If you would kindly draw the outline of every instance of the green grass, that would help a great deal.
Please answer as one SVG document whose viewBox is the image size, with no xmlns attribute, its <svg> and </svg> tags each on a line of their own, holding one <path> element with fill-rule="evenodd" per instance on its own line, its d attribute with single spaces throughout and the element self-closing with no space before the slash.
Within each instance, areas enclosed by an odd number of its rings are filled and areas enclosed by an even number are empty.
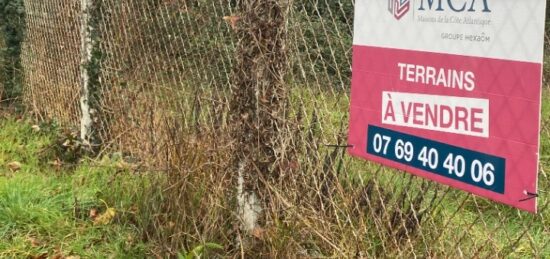
<svg viewBox="0 0 550 259">
<path fill-rule="evenodd" d="M 100 161 L 85 160 L 75 167 L 58 170 L 48 163 L 55 159 L 47 147 L 54 145 L 58 131 L 55 126 L 41 125 L 41 132 L 33 131 L 31 122 L 12 119 L 0 119 L 0 258 L 21 258 L 44 255 L 75 255 L 84 258 L 140 258 L 152 256 L 154 245 L 142 242 L 145 229 L 155 211 L 150 208 L 150 198 L 155 196 L 152 179 L 143 174 L 133 173 L 120 167 L 117 159 L 106 158 Z M 459 255 L 458 248 L 466 255 L 474 254 L 478 249 L 482 251 L 481 256 L 497 256 L 490 251 L 509 253 L 511 257 L 550 256 L 550 246 L 543 246 L 550 242 L 550 236 L 545 225 L 550 217 L 550 207 L 537 216 L 526 213 L 473 196 L 457 190 L 450 190 L 442 202 L 424 223 L 423 230 L 430 236 L 440 236 L 429 249 L 435 255 Z M 317 134 L 320 144 L 333 144 L 341 140 L 341 122 L 347 120 L 347 98 L 298 89 L 291 93 L 291 103 L 298 103 L 304 114 L 304 124 Z M 398 192 L 405 187 L 409 175 L 387 168 L 376 174 L 371 173 L 378 169 L 378 165 L 345 156 L 343 181 L 352 188 L 360 188 L 353 184 L 375 178 L 381 185 Z M 541 137 L 541 172 L 550 172 L 550 89 L 545 87 L 542 106 L 543 130 Z M 93 208 L 103 213 L 108 206 L 116 209 L 116 216 L 109 225 L 95 225 L 88 214 Z M 6 165 L 14 161 L 22 163 L 21 171 L 13 172 Z M 548 189 L 548 176 L 541 173 L 541 189 Z M 413 240 L 415 248 L 421 253 L 424 248 L 420 241 Z M 277 240 L 289 239 L 286 232 L 282 231 Z M 379 241 L 374 233 L 372 239 L 364 241 L 372 244 Z M 548 203 L 548 195 L 539 198 L 542 205 Z M 316 121 L 312 117 L 312 110 L 318 110 Z M 486 246 L 493 247 L 485 250 L 483 242 L 490 238 Z M 321 146 L 322 152 L 331 150 Z M 508 247 L 517 240 L 515 247 Z M 447 189 L 437 184 L 439 189 Z M 298 113 L 296 108 L 292 116 Z"/>
<path fill-rule="evenodd" d="M 58 171 L 47 163 L 46 147 L 52 144 L 56 131 L 47 129 L 35 133 L 28 122 L 5 119 L 0 122 L 0 258 L 21 258 L 44 255 L 79 256 L 83 258 L 144 258 L 149 249 L 148 245 L 141 242 L 141 231 L 127 221 L 139 219 L 139 206 L 135 203 L 140 201 L 143 189 L 147 187 L 148 182 L 125 171 L 116 169 L 115 162 L 106 160 L 99 163 L 85 162 L 73 169 Z M 92 209 L 97 209 L 100 215 L 105 211 L 107 205 L 116 209 L 116 215 L 112 222 L 106 225 L 95 225 L 89 214 Z M 12 173 L 5 165 L 16 160 L 22 164 L 21 170 Z"/>
<path fill-rule="evenodd" d="M 542 119 L 541 146 L 541 159 L 543 164 L 545 163 L 547 167 L 550 167 L 550 84 L 549 87 L 544 90 L 543 93 L 542 113 L 541 114 Z"/>
</svg>

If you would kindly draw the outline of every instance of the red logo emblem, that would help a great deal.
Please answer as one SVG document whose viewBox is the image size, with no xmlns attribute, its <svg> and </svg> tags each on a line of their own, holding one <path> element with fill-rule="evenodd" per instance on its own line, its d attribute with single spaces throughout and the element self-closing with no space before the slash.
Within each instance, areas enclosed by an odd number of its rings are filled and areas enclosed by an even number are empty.
<svg viewBox="0 0 550 259">
<path fill-rule="evenodd" d="M 410 9 L 410 0 L 388 0 L 388 11 L 398 20 L 399 20 L 404 16 L 407 14 Z"/>
</svg>

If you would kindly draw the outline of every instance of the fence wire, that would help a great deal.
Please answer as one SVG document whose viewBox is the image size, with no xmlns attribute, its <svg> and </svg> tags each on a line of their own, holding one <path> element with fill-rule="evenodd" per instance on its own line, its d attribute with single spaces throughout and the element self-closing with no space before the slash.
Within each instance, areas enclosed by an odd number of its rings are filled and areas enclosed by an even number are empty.
<svg viewBox="0 0 550 259">
<path fill-rule="evenodd" d="M 1 31 L 0 32 L 0 71 L 5 71 L 5 65 L 6 67 L 5 60 L 5 52 L 6 46 L 5 37 Z M 6 77 L 4 73 L 0 73 L 0 100 L 4 100 L 5 98 L 5 83 L 4 83 L 6 79 L 4 78 Z"/>
<path fill-rule="evenodd" d="M 76 1 L 24 1 L 26 24 L 26 35 L 22 48 L 21 61 L 24 73 L 23 80 L 25 93 L 23 96 L 24 102 L 39 118 L 54 118 L 64 125 L 73 125 L 79 122 L 80 115 L 78 101 L 79 96 L 80 46 L 80 36 L 79 32 L 80 26 L 80 8 Z"/>
<path fill-rule="evenodd" d="M 544 101 L 546 112 L 542 123 L 539 213 L 535 215 L 526 213 L 392 169 L 348 157 L 345 150 L 348 118 L 351 68 L 351 53 L 354 5 L 352 0 L 255 1 L 191 0 L 96 0 L 92 9 L 93 60 L 86 68 L 95 76 L 91 83 L 93 130 L 103 154 L 119 152 L 126 158 L 142 167 L 166 172 L 165 197 L 147 231 L 147 238 L 159 244 L 158 254 L 171 255 L 181 247 L 192 248 L 196 243 L 217 242 L 225 245 L 224 256 L 311 257 L 531 257 L 550 258 L 550 199 L 548 194 L 550 163 L 550 119 L 547 112 L 550 98 L 548 62 L 546 58 Z M 24 0 L 26 22 L 22 56 L 24 78 L 23 103 L 35 116 L 45 120 L 53 119 L 66 127 L 80 127 L 81 15 L 79 1 L 55 0 L 34 1 Z M 235 245 L 235 237 L 247 235 L 233 225 L 240 218 L 236 215 L 237 173 L 241 171 L 234 157 L 251 160 L 244 178 L 252 183 L 245 187 L 258 192 L 263 209 L 259 220 L 261 227 L 252 231 L 250 243 Z"/>
</svg>

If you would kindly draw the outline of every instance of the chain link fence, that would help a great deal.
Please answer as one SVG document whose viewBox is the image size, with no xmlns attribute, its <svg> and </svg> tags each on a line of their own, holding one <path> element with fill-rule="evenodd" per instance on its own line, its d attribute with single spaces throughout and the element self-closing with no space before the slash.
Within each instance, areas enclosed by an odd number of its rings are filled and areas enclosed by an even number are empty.
<svg viewBox="0 0 550 259">
<path fill-rule="evenodd" d="M 5 37 L 5 35 L 4 37 L 1 31 L 0 34 L 0 49 L 1 53 L 0 60 L 1 61 L 0 66 L 0 71 L 5 71 L 5 55 L 4 53 L 6 48 Z M 0 77 L 0 100 L 4 100 L 5 98 L 5 92 L 4 94 L 5 88 L 5 77 L 4 75 L 1 79 Z"/>
<path fill-rule="evenodd" d="M 221 256 L 314 257 L 531 257 L 550 258 L 550 199 L 548 195 L 550 163 L 550 98 L 548 62 L 546 58 L 540 178 L 539 214 L 526 213 L 398 171 L 348 157 L 345 152 L 349 104 L 354 1 L 212 0 L 95 0 L 88 11 L 91 53 L 85 67 L 81 63 L 83 42 L 81 4 L 88 1 L 45 0 L 41 1 L 24 0 L 25 34 L 21 56 L 23 87 L 22 104 L 41 120 L 55 120 L 65 127 L 80 128 L 81 69 L 88 70 L 93 144 L 101 148 L 99 154 L 120 153 L 139 170 L 160 174 L 154 185 L 163 189 L 162 198 L 155 196 L 147 206 L 151 220 L 142 225 L 145 238 L 159 245 L 155 255 L 173 255 L 179 250 L 207 242 L 215 242 L 225 245 Z M 258 207 L 257 226 L 238 227 L 248 220 L 239 213 L 247 203 Z"/>
<path fill-rule="evenodd" d="M 23 68 L 23 102 L 38 118 L 45 119 L 55 118 L 61 125 L 75 125 L 79 122 L 80 114 L 78 103 L 79 94 L 80 48 L 79 24 L 80 20 L 80 14 L 78 5 L 69 1 L 24 1 L 26 23 L 25 28 L 25 39 L 22 45 L 21 61 Z"/>
</svg>

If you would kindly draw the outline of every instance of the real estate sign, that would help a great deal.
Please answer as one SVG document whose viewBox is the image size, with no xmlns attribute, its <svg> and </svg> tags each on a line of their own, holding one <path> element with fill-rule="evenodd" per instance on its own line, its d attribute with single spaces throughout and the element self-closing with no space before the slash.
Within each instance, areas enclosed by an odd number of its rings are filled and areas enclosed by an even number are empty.
<svg viewBox="0 0 550 259">
<path fill-rule="evenodd" d="M 545 8 L 546 0 L 357 0 L 354 30 L 353 69 L 349 141 L 351 154 L 393 167 L 528 211 L 536 212 L 536 202 L 538 165 Z"/>
</svg>

